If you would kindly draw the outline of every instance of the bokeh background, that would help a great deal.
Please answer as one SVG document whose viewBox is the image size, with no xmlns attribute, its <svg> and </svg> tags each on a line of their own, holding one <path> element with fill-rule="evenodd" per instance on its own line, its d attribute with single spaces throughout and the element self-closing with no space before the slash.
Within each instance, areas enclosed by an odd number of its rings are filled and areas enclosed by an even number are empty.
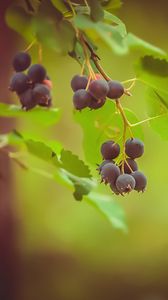
<svg viewBox="0 0 168 300">
<path fill-rule="evenodd" d="M 148 188 L 145 194 L 138 194 L 134 193 L 125 198 L 115 197 L 126 211 L 127 221 L 129 230 L 128 235 L 116 230 L 97 212 L 85 202 L 75 202 L 69 190 L 45 178 L 24 171 L 12 163 L 1 159 L 0 163 L 5 169 L 7 183 L 5 187 L 8 191 L 0 184 L 0 200 L 3 211 L 3 219 L 11 217 L 12 222 L 7 222 L 6 229 L 7 238 L 6 247 L 9 253 L 9 269 L 12 275 L 5 275 L 9 295 L 1 299 L 44 300 L 108 300 L 164 300 L 168 299 L 168 287 L 167 283 L 168 271 L 168 178 L 167 174 L 168 160 L 168 142 L 162 140 L 148 125 L 144 125 L 145 145 L 145 155 L 140 161 L 140 167 L 146 174 L 148 178 Z M 62 108 L 62 117 L 59 124 L 48 129 L 36 126 L 25 119 L 2 121 L 1 131 L 6 132 L 12 127 L 29 134 L 39 135 L 43 138 L 51 139 L 58 138 L 66 148 L 83 157 L 82 142 L 82 129 L 74 122 L 71 99 L 72 93 L 69 83 L 73 75 L 79 71 L 79 66 L 69 57 L 60 56 L 44 48 L 43 55 L 43 60 L 54 83 L 53 97 L 54 105 Z M 126 0 L 117 15 L 126 23 L 128 31 L 168 51 L 167 33 L 168 29 L 168 1 L 150 1 Z M 6 92 L 11 71 L 10 62 L 15 52 L 24 48 L 25 45 L 18 35 L 7 29 L 3 22 L 1 37 L 3 41 L 1 49 L 1 79 L 0 86 L 2 93 L 8 100 L 13 101 L 10 95 Z M 125 80 L 134 77 L 133 65 L 136 60 L 137 54 L 120 57 L 116 56 L 98 40 L 99 51 L 103 65 L 109 75 L 119 80 Z M 140 119 L 144 119 L 146 107 L 144 96 L 145 88 L 138 82 L 133 91 L 133 97 L 125 99 L 124 104 L 132 109 Z M 32 158 L 30 163 L 38 168 L 42 163 L 36 159 Z M 30 50 L 35 63 L 37 59 L 37 49 Z M 0 260 L 3 266 L 3 256 Z M 1 283 L 0 290 L 4 290 Z M 6 205 L 2 203 L 7 200 Z M 10 245 L 10 234 L 12 241 Z M 2 16 L 4 11 L 2 6 Z M 14 291 L 10 294 L 9 290 Z"/>
</svg>

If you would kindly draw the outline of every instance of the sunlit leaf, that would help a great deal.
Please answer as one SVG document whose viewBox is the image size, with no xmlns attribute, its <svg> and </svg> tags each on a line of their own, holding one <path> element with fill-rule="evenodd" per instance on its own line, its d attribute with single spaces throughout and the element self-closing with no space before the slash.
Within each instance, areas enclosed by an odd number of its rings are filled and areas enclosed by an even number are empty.
<svg viewBox="0 0 168 300">
<path fill-rule="evenodd" d="M 146 57 L 141 58 L 135 67 L 136 73 L 139 80 L 146 84 L 146 85 L 151 87 L 155 90 L 157 90 L 164 93 L 168 96 L 168 73 L 167 75 L 168 69 L 168 60 L 164 59 L 160 59 L 149 56 L 144 56 Z"/>
<path fill-rule="evenodd" d="M 92 20 L 96 22 L 97 22 L 103 19 L 104 15 L 104 12 L 100 3 L 98 0 L 88 0 L 88 4 L 90 7 L 90 15 Z"/>
<path fill-rule="evenodd" d="M 168 140 L 168 98 L 167 94 L 162 93 L 157 91 L 150 88 L 149 88 L 146 93 L 146 100 L 148 113 L 149 117 L 157 117 L 149 122 L 152 129 L 156 131 L 164 140 Z"/>
<path fill-rule="evenodd" d="M 102 214 L 104 215 L 104 216 L 115 228 L 123 230 L 125 232 L 127 232 L 127 228 L 126 224 L 125 215 L 124 211 L 118 203 L 114 201 L 112 197 L 105 195 L 103 195 L 99 193 L 94 193 L 92 192 L 87 196 L 85 198 L 88 204 L 92 205 L 95 208 Z"/>
<path fill-rule="evenodd" d="M 61 157 L 60 159 L 62 163 L 62 168 L 68 171 L 77 176 L 82 177 L 86 177 L 90 178 L 91 176 L 90 171 L 87 165 L 85 165 L 83 161 L 79 159 L 77 155 L 74 154 L 70 151 L 64 150 L 63 149 L 61 153 Z"/>
<path fill-rule="evenodd" d="M 21 107 L 14 105 L 10 105 L 2 103 L 0 103 L 0 116 L 5 117 L 25 117 L 23 118 L 29 121 L 37 122 L 43 125 L 44 126 L 48 126 L 57 123 L 60 117 L 60 110 L 57 108 L 53 108 L 49 109 L 38 107 L 33 109 L 29 111 L 25 111 L 21 109 Z"/>
<path fill-rule="evenodd" d="M 75 112 L 74 116 L 75 120 L 79 123 L 82 128 L 83 132 L 83 143 L 85 156 L 87 161 L 96 166 L 102 159 L 100 151 L 101 144 L 105 141 L 111 139 L 121 142 L 121 139 L 123 131 L 123 124 L 121 116 L 116 110 L 115 106 L 113 102 L 109 100 L 105 104 L 101 109 L 91 111 L 87 109 L 81 112 Z M 127 109 L 125 109 L 126 116 L 131 123 L 136 123 L 139 121 L 133 112 Z M 141 126 L 137 126 L 132 128 L 133 134 L 143 140 L 143 132 Z"/>
<path fill-rule="evenodd" d="M 121 36 L 125 37 L 127 33 L 126 27 L 124 23 L 116 16 L 115 15 L 108 12 L 109 11 L 104 11 L 104 20 L 107 21 L 107 22 L 117 26 L 117 30 L 120 32 Z"/>
</svg>

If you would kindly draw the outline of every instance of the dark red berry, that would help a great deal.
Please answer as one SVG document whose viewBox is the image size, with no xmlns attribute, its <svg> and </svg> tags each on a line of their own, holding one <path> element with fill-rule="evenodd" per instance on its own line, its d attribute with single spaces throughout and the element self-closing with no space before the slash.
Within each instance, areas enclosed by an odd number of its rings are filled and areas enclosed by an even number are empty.
<svg viewBox="0 0 168 300">
<path fill-rule="evenodd" d="M 85 89 L 87 85 L 88 81 L 88 80 L 87 76 L 81 75 L 76 75 L 72 78 L 71 83 L 72 90 L 74 91 L 74 92 L 81 89 Z"/>
<path fill-rule="evenodd" d="M 73 98 L 73 102 L 75 109 L 80 110 L 81 110 L 87 107 L 88 104 L 92 97 L 91 96 L 88 91 L 87 91 L 83 89 L 79 89 L 81 90 L 77 90 L 74 94 Z"/>
<path fill-rule="evenodd" d="M 117 178 L 120 174 L 120 170 L 119 167 L 114 164 L 110 162 L 110 163 L 105 164 L 102 168 L 101 170 L 101 174 L 102 180 L 106 183 L 115 183 L 115 182 Z"/>
<path fill-rule="evenodd" d="M 123 174 L 119 176 L 116 181 L 116 186 L 118 191 L 122 194 L 131 192 L 135 187 L 135 180 L 131 175 L 127 174 Z"/>
<path fill-rule="evenodd" d="M 137 170 L 138 170 L 138 166 L 135 160 L 131 159 L 132 158 L 127 158 L 125 162 L 124 163 L 124 173 L 129 174 Z M 121 161 L 119 165 L 120 169 L 121 171 L 122 169 L 122 163 Z"/>
<path fill-rule="evenodd" d="M 101 149 L 101 151 L 103 158 L 107 160 L 110 159 L 110 160 L 116 158 L 120 153 L 120 148 L 119 144 L 115 143 L 114 141 L 110 140 L 111 141 L 106 141 L 106 142 L 102 144 Z"/>
<path fill-rule="evenodd" d="M 147 184 L 147 179 L 145 175 L 139 171 L 134 171 L 136 172 L 131 173 L 131 175 L 135 180 L 135 188 L 133 188 L 139 192 L 142 191 L 142 193 L 145 189 Z"/>
<path fill-rule="evenodd" d="M 103 166 L 107 164 L 107 163 L 111 163 L 115 164 L 115 162 L 111 160 L 107 160 L 103 161 L 100 165 L 99 164 L 97 169 L 100 173 L 101 171 Z"/>
<path fill-rule="evenodd" d="M 46 69 L 40 64 L 35 64 L 31 66 L 28 71 L 28 75 L 31 82 L 32 81 L 34 83 L 42 83 L 46 76 Z"/>
<path fill-rule="evenodd" d="M 18 94 L 22 93 L 29 88 L 29 80 L 28 76 L 23 73 L 19 72 L 15 74 L 14 74 L 11 79 L 9 87 L 10 90 L 13 91 L 17 92 Z"/>
<path fill-rule="evenodd" d="M 90 85 L 89 86 L 89 91 L 93 97 L 97 99 L 101 99 L 106 97 L 109 90 L 109 87 L 107 82 L 105 81 L 107 80 L 101 79 L 97 79 L 99 80 L 95 80 L 91 81 Z"/>
<path fill-rule="evenodd" d="M 109 90 L 107 96 L 107 97 L 111 99 L 116 99 L 114 100 L 118 99 L 122 96 L 124 92 L 124 88 L 122 84 L 118 81 L 110 81 L 108 82 Z"/>
<path fill-rule="evenodd" d="M 20 52 L 16 54 L 13 60 L 13 65 L 14 69 L 16 72 L 20 72 L 25 70 L 30 66 L 31 62 L 31 58 L 29 54 L 25 52 Z"/>
<path fill-rule="evenodd" d="M 19 95 L 20 102 L 21 102 L 23 110 L 24 109 L 29 110 L 35 107 L 37 103 L 33 97 L 33 92 L 31 88 L 30 88 L 24 92 L 23 93 Z"/>
<path fill-rule="evenodd" d="M 46 85 L 42 84 L 36 84 L 34 88 L 33 89 L 33 98 L 35 102 L 42 106 L 44 106 L 48 107 L 48 106 L 51 101 L 51 97 L 49 88 Z"/>
<path fill-rule="evenodd" d="M 116 183 L 111 183 L 110 186 L 111 189 L 114 194 L 119 195 L 120 193 L 117 188 L 116 185 Z"/>
<path fill-rule="evenodd" d="M 95 110 L 100 108 L 101 107 L 105 104 L 106 100 L 104 97 L 104 99 L 100 99 L 98 100 L 92 97 L 91 101 L 89 101 L 88 106 L 91 110 Z"/>
<path fill-rule="evenodd" d="M 144 151 L 144 143 L 140 140 L 136 138 L 131 138 L 133 139 L 128 139 L 125 144 L 125 152 L 129 157 L 135 159 L 133 158 L 137 158 L 143 155 Z"/>
</svg>

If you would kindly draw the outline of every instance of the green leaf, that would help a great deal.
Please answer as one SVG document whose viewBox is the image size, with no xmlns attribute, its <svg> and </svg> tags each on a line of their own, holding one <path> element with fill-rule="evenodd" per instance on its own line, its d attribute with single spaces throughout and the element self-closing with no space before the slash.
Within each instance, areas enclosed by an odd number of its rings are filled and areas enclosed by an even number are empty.
<svg viewBox="0 0 168 300">
<path fill-rule="evenodd" d="M 127 32 L 125 24 L 116 16 L 112 14 L 107 11 L 104 11 L 104 20 L 108 22 L 113 24 L 113 25 L 117 26 L 117 29 L 120 33 L 122 37 L 125 37 L 127 34 Z"/>
<path fill-rule="evenodd" d="M 128 33 L 127 37 L 126 38 L 126 42 L 130 50 L 135 50 L 140 52 L 142 56 L 143 55 L 152 55 L 156 57 L 161 57 L 166 55 L 165 51 L 147 42 L 142 39 L 131 33 Z"/>
<path fill-rule="evenodd" d="M 98 0 L 88 0 L 88 2 L 90 9 L 90 15 L 92 20 L 96 22 L 97 22 L 103 19 L 104 15 L 104 12 L 100 3 Z"/>
<path fill-rule="evenodd" d="M 117 141 L 121 138 L 123 130 L 123 126 L 122 119 L 119 113 L 116 112 L 115 106 L 113 102 L 108 99 L 104 106 L 99 110 L 91 111 L 86 109 L 80 113 L 75 112 L 74 116 L 75 120 L 79 123 L 83 130 L 83 143 L 85 156 L 87 161 L 96 166 L 102 159 L 100 151 L 101 144 L 105 141 L 109 139 L 113 139 Z M 139 121 L 133 112 L 125 108 L 125 112 L 129 121 L 132 123 L 136 123 Z M 132 128 L 133 134 L 143 140 L 143 132 L 141 126 L 137 126 Z"/>
<path fill-rule="evenodd" d="M 161 137 L 162 139 L 167 140 L 168 140 L 168 98 L 167 94 L 162 93 L 157 91 L 150 88 L 148 88 L 146 94 L 147 105 L 147 109 L 149 117 L 157 117 L 149 122 L 152 129 L 158 133 Z"/>
<path fill-rule="evenodd" d="M 5 117 L 24 117 L 24 119 L 42 124 L 42 125 L 47 126 L 57 123 L 60 117 L 60 111 L 58 108 L 54 108 L 48 109 L 40 107 L 37 107 L 31 110 L 27 111 L 22 110 L 21 107 L 14 105 L 10 105 L 2 103 L 0 103 L 0 116 Z"/>
<path fill-rule="evenodd" d="M 62 0 L 51 0 L 52 4 L 62 13 L 64 14 L 67 10 L 67 8 L 63 2 Z"/>
<path fill-rule="evenodd" d="M 23 7 L 14 5 L 12 5 L 7 9 L 6 16 L 5 15 L 7 25 L 18 33 L 25 38 L 26 41 L 31 42 L 35 39 L 35 32 L 33 31 L 32 24 L 32 16 L 26 13 Z"/>
<path fill-rule="evenodd" d="M 29 140 L 25 140 L 25 143 L 29 152 L 32 154 L 45 161 L 51 161 L 54 155 L 54 158 L 56 155 L 51 148 L 44 143 L 40 141 Z"/>
<path fill-rule="evenodd" d="M 151 56 L 146 56 L 142 58 L 141 58 L 135 67 L 137 78 L 148 86 L 152 87 L 154 89 L 164 93 L 168 95 L 168 68 L 168 60 L 155 58 Z"/>
<path fill-rule="evenodd" d="M 41 17 L 35 19 L 33 25 L 35 29 L 38 40 L 44 45 L 45 45 L 49 48 L 59 53 L 66 54 L 73 49 L 75 38 L 75 32 L 70 22 L 69 22 L 65 20 L 59 22 L 59 23 L 54 19 Z"/>
<path fill-rule="evenodd" d="M 104 216 L 115 228 L 123 230 L 125 232 L 127 232 L 127 228 L 126 224 L 125 215 L 123 210 L 119 204 L 112 199 L 112 197 L 105 195 L 100 194 L 91 192 L 88 196 L 85 197 L 87 203 L 91 205 L 95 208 L 102 214 L 104 215 Z"/>
<path fill-rule="evenodd" d="M 61 157 L 60 159 L 62 163 L 62 168 L 75 175 L 75 176 L 82 177 L 86 177 L 90 178 L 91 176 L 90 171 L 87 165 L 85 165 L 83 161 L 79 159 L 77 155 L 74 154 L 70 151 L 64 150 L 63 149 L 61 153 Z"/>
<path fill-rule="evenodd" d="M 93 33 L 103 41 L 112 50 L 119 55 L 128 53 L 128 49 L 127 45 L 120 32 L 120 27 L 118 31 L 117 26 L 113 26 L 102 22 L 98 22 L 96 23 L 91 21 L 91 19 L 87 16 L 81 15 L 77 15 L 74 19 L 75 25 L 80 29 L 84 30 L 88 36 L 93 34 Z"/>
</svg>

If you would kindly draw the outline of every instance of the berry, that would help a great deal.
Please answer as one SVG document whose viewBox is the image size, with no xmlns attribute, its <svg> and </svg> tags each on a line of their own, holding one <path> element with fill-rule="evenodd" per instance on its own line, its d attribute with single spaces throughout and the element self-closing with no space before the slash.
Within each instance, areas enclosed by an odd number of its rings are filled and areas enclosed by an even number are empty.
<svg viewBox="0 0 168 300">
<path fill-rule="evenodd" d="M 108 82 L 109 90 L 107 96 L 108 98 L 113 99 L 118 99 L 122 96 L 124 92 L 124 88 L 122 84 L 118 81 L 114 81 L 112 80 Z"/>
<path fill-rule="evenodd" d="M 77 75 L 76 75 L 72 78 L 71 83 L 72 90 L 74 91 L 74 92 L 81 89 L 85 89 L 87 85 L 88 81 L 88 80 L 87 76 L 81 75 L 83 76 Z"/>
<path fill-rule="evenodd" d="M 131 138 L 133 139 L 128 139 L 125 144 L 125 152 L 129 157 L 135 159 L 133 158 L 137 158 L 141 156 L 144 152 L 144 143 L 138 139 L 136 138 Z"/>
<path fill-rule="evenodd" d="M 114 165 L 115 162 L 111 160 L 107 160 L 103 161 L 100 165 L 98 165 L 97 171 L 98 170 L 100 174 L 101 171 L 103 166 L 107 164 L 108 163 L 113 163 Z"/>
<path fill-rule="evenodd" d="M 31 66 L 28 71 L 28 75 L 30 79 L 33 83 L 40 83 L 45 79 L 46 75 L 46 71 L 44 67 L 42 65 L 38 64 L 35 64 Z"/>
<path fill-rule="evenodd" d="M 36 106 L 37 103 L 36 102 L 34 98 L 33 97 L 33 92 L 31 88 L 27 89 L 26 91 L 19 95 L 19 98 L 22 105 L 22 108 L 25 108 L 27 110 L 31 109 Z"/>
<path fill-rule="evenodd" d="M 94 109 L 99 109 L 101 107 L 105 104 L 106 100 L 105 98 L 101 99 L 98 100 L 92 97 L 91 101 L 89 101 L 88 106 L 91 110 L 93 109 L 96 110 Z"/>
<path fill-rule="evenodd" d="M 135 188 L 133 188 L 139 192 L 142 191 L 142 193 L 145 189 L 147 184 L 147 179 L 145 175 L 139 171 L 136 171 L 131 174 L 131 175 L 135 180 Z"/>
<path fill-rule="evenodd" d="M 42 83 L 43 84 L 45 85 L 50 89 L 54 88 L 53 87 L 52 81 L 48 79 L 44 79 Z"/>
<path fill-rule="evenodd" d="M 117 188 L 115 183 L 111 183 L 110 186 L 110 187 L 114 194 L 119 195 L 120 193 Z"/>
<path fill-rule="evenodd" d="M 31 62 L 31 58 L 29 54 L 25 52 L 20 52 L 16 54 L 13 60 L 13 65 L 14 69 L 16 72 L 20 72 L 25 70 L 30 66 Z"/>
<path fill-rule="evenodd" d="M 9 87 L 10 90 L 13 91 L 17 92 L 18 94 L 22 93 L 27 89 L 29 88 L 29 80 L 28 76 L 23 73 L 19 72 L 15 74 L 14 74 L 11 79 Z"/>
<path fill-rule="evenodd" d="M 102 168 L 101 170 L 101 174 L 102 180 L 103 181 L 106 183 L 111 183 L 109 184 L 115 183 L 115 182 L 117 178 L 120 174 L 120 170 L 119 167 L 114 164 L 110 162 L 110 163 L 105 164 Z"/>
<path fill-rule="evenodd" d="M 86 107 L 87 107 L 89 101 L 91 101 L 91 97 L 92 98 L 90 94 L 85 89 L 81 89 L 79 90 L 74 93 L 73 100 L 74 106 L 77 110 L 81 110 L 85 108 Z"/>
<path fill-rule="evenodd" d="M 102 79 L 102 75 L 100 73 L 96 73 L 95 76 L 97 80 L 100 79 Z"/>
<path fill-rule="evenodd" d="M 95 80 L 91 81 L 90 85 L 89 86 L 89 91 L 93 97 L 97 99 L 101 99 L 106 97 L 109 90 L 109 87 L 107 82 L 103 79 L 97 79 L 99 80 Z"/>
<path fill-rule="evenodd" d="M 42 84 L 36 84 L 33 90 L 33 98 L 35 102 L 42 106 L 48 106 L 49 101 L 51 98 L 50 91 L 48 87 L 46 85 Z"/>
<path fill-rule="evenodd" d="M 104 159 L 109 160 L 107 159 L 112 159 L 116 158 L 119 154 L 120 152 L 120 148 L 119 144 L 118 144 L 113 141 L 106 141 L 106 142 L 102 144 L 101 148 L 101 152 Z"/>
<path fill-rule="evenodd" d="M 135 188 L 135 180 L 131 175 L 127 174 L 123 174 L 119 176 L 116 181 L 116 187 L 118 191 L 122 194 L 124 193 L 128 193 Z"/>
<path fill-rule="evenodd" d="M 135 160 L 129 158 L 128 157 L 124 163 L 124 173 L 129 174 L 133 172 L 133 171 L 137 171 L 138 170 L 138 166 Z M 122 161 L 119 166 L 120 168 L 121 171 L 122 169 Z"/>
</svg>

